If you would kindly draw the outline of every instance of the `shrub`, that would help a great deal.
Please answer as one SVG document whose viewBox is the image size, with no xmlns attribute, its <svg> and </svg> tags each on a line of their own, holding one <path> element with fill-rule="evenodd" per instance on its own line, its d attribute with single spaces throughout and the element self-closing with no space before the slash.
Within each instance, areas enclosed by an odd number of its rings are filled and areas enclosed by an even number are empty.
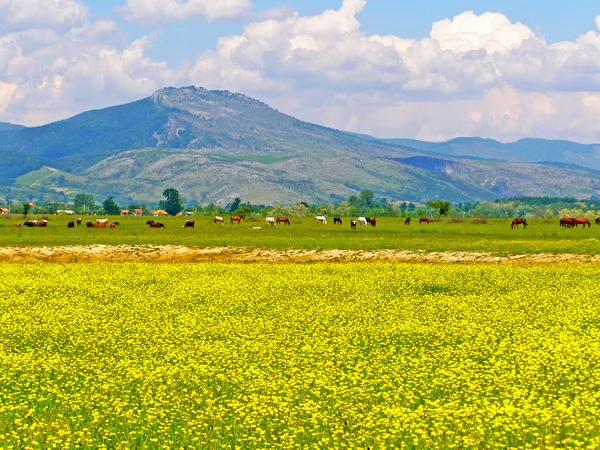
<svg viewBox="0 0 600 450">
<path fill-rule="evenodd" d="M 472 224 L 487 224 L 487 218 L 483 217 L 475 217 L 477 218 L 473 218 L 471 221 Z"/>
</svg>

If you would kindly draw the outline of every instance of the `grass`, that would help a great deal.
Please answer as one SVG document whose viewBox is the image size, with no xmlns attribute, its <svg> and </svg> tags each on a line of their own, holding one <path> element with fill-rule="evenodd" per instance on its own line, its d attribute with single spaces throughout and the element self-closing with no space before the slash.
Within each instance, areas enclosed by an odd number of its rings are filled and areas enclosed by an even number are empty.
<svg viewBox="0 0 600 450">
<path fill-rule="evenodd" d="M 88 229 L 84 226 L 68 229 L 67 224 L 74 217 L 50 216 L 48 228 L 14 228 L 14 223 L 23 221 L 21 217 L 13 215 L 11 219 L 0 219 L 0 246 L 41 246 L 105 244 L 110 245 L 181 245 L 206 248 L 225 246 L 272 249 L 343 249 L 356 250 L 401 249 L 413 251 L 439 252 L 447 251 L 486 252 L 503 255 L 513 254 L 552 253 L 597 254 L 600 249 L 600 227 L 592 225 L 591 229 L 560 229 L 557 220 L 529 219 L 529 229 L 510 229 L 510 222 L 502 219 L 489 219 L 487 224 L 475 224 L 465 220 L 461 223 L 451 223 L 447 220 L 426 225 L 420 225 L 414 221 L 411 226 L 403 226 L 403 219 L 385 218 L 378 219 L 377 227 L 359 227 L 356 231 L 349 228 L 349 219 L 345 218 L 343 226 L 333 226 L 332 221 L 326 226 L 315 225 L 312 218 L 291 218 L 292 226 L 266 227 L 263 222 L 243 222 L 239 225 L 215 225 L 210 218 L 194 218 L 197 226 L 193 229 L 183 229 L 182 225 L 185 219 L 172 217 L 155 219 L 167 224 L 165 229 L 151 229 L 144 224 L 149 217 L 115 217 L 121 224 L 117 229 Z M 84 222 L 89 219 L 93 221 L 94 217 L 83 217 Z M 261 226 L 261 230 L 250 230 L 255 226 Z"/>
<path fill-rule="evenodd" d="M 371 264 L 240 265 L 202 264 L 8 264 L 0 265 L 0 448 L 209 448 L 213 449 L 304 448 L 410 449 L 599 448 L 600 342 L 600 267 L 587 265 L 514 266 Z"/>
</svg>

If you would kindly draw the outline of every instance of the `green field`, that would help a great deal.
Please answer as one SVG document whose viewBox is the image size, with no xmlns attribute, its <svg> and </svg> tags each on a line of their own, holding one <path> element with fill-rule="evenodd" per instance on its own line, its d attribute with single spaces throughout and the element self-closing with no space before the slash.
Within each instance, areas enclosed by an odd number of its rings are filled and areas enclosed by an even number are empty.
<svg viewBox="0 0 600 450">
<path fill-rule="evenodd" d="M 315 225 L 312 218 L 291 218 L 292 226 L 267 227 L 261 222 L 243 222 L 239 225 L 215 225 L 210 218 L 194 218 L 197 226 L 193 229 L 183 229 L 184 218 L 160 218 L 156 219 L 166 224 L 166 229 L 151 229 L 144 224 L 149 217 L 114 217 L 122 225 L 115 229 L 88 229 L 84 226 L 68 229 L 66 225 L 72 217 L 50 216 L 48 228 L 14 228 L 13 224 L 24 220 L 14 215 L 11 219 L 0 219 L 0 246 L 81 245 L 93 244 L 156 245 L 172 244 L 199 247 L 218 247 L 223 246 L 274 249 L 346 249 L 357 250 L 396 249 L 434 251 L 467 251 L 503 254 L 559 253 L 596 254 L 600 251 L 600 226 L 583 229 L 560 229 L 557 219 L 529 219 L 530 226 L 527 230 L 510 228 L 510 221 L 502 219 L 490 219 L 487 224 L 472 223 L 471 218 L 459 223 L 451 223 L 446 220 L 428 225 L 415 223 L 409 226 L 403 226 L 403 219 L 387 218 L 378 219 L 377 227 L 360 227 L 356 230 L 350 230 L 348 218 L 344 218 L 343 226 L 334 226 L 331 217 L 327 226 Z M 84 222 L 89 219 L 93 221 L 94 217 L 84 217 Z M 251 230 L 256 226 L 261 226 L 261 230 Z"/>
<path fill-rule="evenodd" d="M 510 266 L 394 264 L 133 264 L 0 264 L 0 448 L 97 448 L 119 449 L 168 448 L 254 449 L 263 448 L 424 448 L 600 448 L 600 268 L 594 265 Z"/>
</svg>

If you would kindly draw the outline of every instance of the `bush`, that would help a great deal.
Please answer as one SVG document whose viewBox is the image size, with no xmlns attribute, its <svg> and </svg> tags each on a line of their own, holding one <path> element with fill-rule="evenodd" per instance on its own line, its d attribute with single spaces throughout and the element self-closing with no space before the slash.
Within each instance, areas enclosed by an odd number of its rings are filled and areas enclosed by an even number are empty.
<svg viewBox="0 0 600 450">
<path fill-rule="evenodd" d="M 462 221 L 462 219 L 458 217 L 451 217 L 449 220 L 450 223 L 461 223 Z"/>
<path fill-rule="evenodd" d="M 475 217 L 477 218 L 473 218 L 471 221 L 472 224 L 487 224 L 487 218 L 483 217 Z"/>
</svg>

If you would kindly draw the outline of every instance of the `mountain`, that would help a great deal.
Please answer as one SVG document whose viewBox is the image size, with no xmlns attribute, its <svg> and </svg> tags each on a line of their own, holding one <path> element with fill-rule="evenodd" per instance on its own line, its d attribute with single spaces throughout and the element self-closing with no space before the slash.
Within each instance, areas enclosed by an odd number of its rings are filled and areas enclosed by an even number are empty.
<svg viewBox="0 0 600 450">
<path fill-rule="evenodd" d="M 245 95 L 193 87 L 161 89 L 150 97 L 127 104 L 86 112 L 65 120 L 34 128 L 24 128 L 0 134 L 0 156 L 7 160 L 6 175 L 0 182 L 24 189 L 66 193 L 89 192 L 98 196 L 113 195 L 122 200 L 157 201 L 166 187 L 175 187 L 187 200 L 226 203 L 237 197 L 257 203 L 289 203 L 301 201 L 334 201 L 370 188 L 380 197 L 418 201 L 437 198 L 459 201 L 468 201 L 525 195 L 589 197 L 600 194 L 600 172 L 570 165 L 533 164 L 444 155 L 418 141 L 403 143 L 382 141 L 366 136 L 358 136 L 298 120 Z M 495 141 L 480 140 L 491 148 L 500 144 Z M 468 142 L 454 142 L 455 146 L 468 146 Z M 19 165 L 18 161 L 28 161 L 28 166 Z"/>
<path fill-rule="evenodd" d="M 374 142 L 380 142 L 404 148 L 408 147 L 416 150 L 430 152 L 438 155 L 458 157 L 474 157 L 488 159 L 496 159 L 515 162 L 553 162 L 569 164 L 600 170 L 600 144 L 583 144 L 562 140 L 550 140 L 526 138 L 515 142 L 505 144 L 495 140 L 475 137 L 465 137 L 457 138 L 444 142 L 430 142 L 411 139 L 379 139 L 368 136 L 367 138 Z M 364 135 L 357 135 L 364 138 Z"/>
<path fill-rule="evenodd" d="M 25 127 L 20 125 L 16 125 L 9 123 L 4 122 L 0 122 L 0 132 L 9 131 L 16 131 L 22 129 L 26 128 Z"/>
</svg>

